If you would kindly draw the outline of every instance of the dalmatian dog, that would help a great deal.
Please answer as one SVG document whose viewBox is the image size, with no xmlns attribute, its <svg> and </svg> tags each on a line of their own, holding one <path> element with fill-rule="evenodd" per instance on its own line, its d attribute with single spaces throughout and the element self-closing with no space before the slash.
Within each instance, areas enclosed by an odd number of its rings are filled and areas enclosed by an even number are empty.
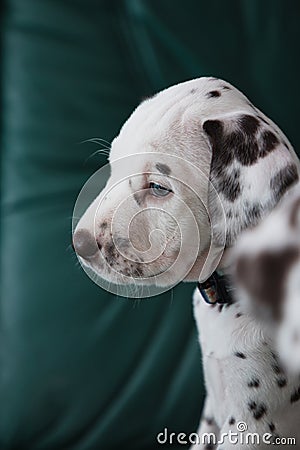
<svg viewBox="0 0 300 450">
<path fill-rule="evenodd" d="M 233 265 L 235 261 L 235 279 L 239 298 L 244 302 L 244 307 L 258 316 L 260 320 L 265 320 L 267 325 L 275 330 L 275 340 L 277 352 L 287 371 L 294 373 L 300 373 L 300 187 L 298 183 L 294 188 L 290 189 L 276 208 L 260 225 L 253 229 L 245 231 L 239 239 L 232 253 Z"/>
<path fill-rule="evenodd" d="M 172 286 L 181 280 L 198 282 L 193 299 L 194 311 L 202 353 L 207 395 L 198 435 L 212 432 L 219 442 L 195 442 L 194 448 L 225 450 L 241 448 L 258 449 L 268 448 L 268 444 L 261 442 L 235 444 L 223 437 L 230 432 L 238 432 L 240 422 L 245 423 L 249 432 L 261 435 L 268 433 L 273 440 L 290 436 L 296 438 L 300 444 L 299 416 L 300 412 L 300 379 L 298 374 L 287 374 L 277 354 L 277 347 L 271 326 L 252 310 L 245 299 L 239 299 L 234 279 L 244 280 L 235 258 L 231 261 L 230 254 L 242 232 L 260 224 L 276 206 L 284 195 L 299 180 L 299 163 L 291 145 L 280 129 L 260 111 L 238 90 L 227 82 L 211 77 L 204 77 L 179 84 L 160 92 L 137 107 L 112 143 L 110 157 L 111 175 L 105 187 L 88 207 L 76 226 L 73 236 L 73 245 L 82 265 L 109 282 L 122 285 L 143 285 Z"/>
</svg>

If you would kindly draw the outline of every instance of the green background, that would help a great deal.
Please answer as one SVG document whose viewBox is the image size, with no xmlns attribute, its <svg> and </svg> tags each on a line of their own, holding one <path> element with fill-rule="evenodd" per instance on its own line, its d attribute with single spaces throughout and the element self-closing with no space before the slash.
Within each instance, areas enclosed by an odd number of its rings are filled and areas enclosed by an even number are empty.
<svg viewBox="0 0 300 450">
<path fill-rule="evenodd" d="M 198 76 L 211 75 L 224 78 L 244 91 L 254 103 L 281 126 L 297 149 L 300 143 L 298 119 L 299 91 L 299 2 L 290 0 L 254 0 L 166 1 L 126 0 L 6 0 L 1 7 L 1 301 L 0 448 L 4 450 L 100 450 L 121 449 L 140 450 L 164 448 L 155 444 L 156 434 L 166 426 L 172 431 L 187 432 L 196 431 L 204 395 L 200 358 L 191 304 L 192 285 L 182 285 L 159 297 L 138 302 L 115 297 L 103 291 L 90 280 L 76 263 L 76 257 L 70 247 L 72 209 L 82 185 L 96 169 L 107 161 L 103 155 L 88 158 L 98 147 L 81 141 L 97 136 L 111 141 L 126 118 L 142 98 L 172 84 Z"/>
</svg>

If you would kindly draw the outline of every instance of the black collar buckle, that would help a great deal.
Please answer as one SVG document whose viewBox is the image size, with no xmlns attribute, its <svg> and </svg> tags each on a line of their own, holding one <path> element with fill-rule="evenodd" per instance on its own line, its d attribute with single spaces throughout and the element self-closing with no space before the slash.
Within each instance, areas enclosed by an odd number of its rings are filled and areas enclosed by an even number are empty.
<svg viewBox="0 0 300 450">
<path fill-rule="evenodd" d="M 228 278 L 224 275 L 218 274 L 217 270 L 203 283 L 198 282 L 198 288 L 200 292 L 206 303 L 211 304 L 232 304 L 233 302 L 232 297 L 228 291 Z"/>
</svg>

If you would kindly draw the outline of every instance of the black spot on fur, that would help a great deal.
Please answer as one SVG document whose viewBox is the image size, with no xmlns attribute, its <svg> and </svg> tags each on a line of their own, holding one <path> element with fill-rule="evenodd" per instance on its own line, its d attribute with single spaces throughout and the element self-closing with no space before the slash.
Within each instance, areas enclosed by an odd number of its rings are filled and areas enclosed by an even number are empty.
<svg viewBox="0 0 300 450">
<path fill-rule="evenodd" d="M 222 312 L 223 308 L 224 308 L 224 304 L 220 304 L 219 306 L 218 304 L 218 311 L 221 312 Z"/>
<path fill-rule="evenodd" d="M 104 230 L 106 229 L 108 225 L 107 222 L 105 222 L 105 221 L 101 223 L 100 226 L 101 229 Z"/>
<path fill-rule="evenodd" d="M 137 266 L 133 272 L 133 277 L 138 278 L 142 277 L 143 275 L 143 271 L 141 266 Z"/>
<path fill-rule="evenodd" d="M 224 90 L 231 90 L 231 87 L 226 85 L 223 85 L 222 88 Z"/>
<path fill-rule="evenodd" d="M 262 144 L 262 148 L 261 146 L 259 154 L 260 158 L 265 156 L 276 148 L 279 143 L 278 139 L 274 133 L 268 130 L 269 131 L 264 131 L 261 136 Z"/>
<path fill-rule="evenodd" d="M 256 409 L 257 407 L 257 403 L 254 401 L 250 401 L 248 404 L 249 410 L 251 410 L 251 411 Z"/>
<path fill-rule="evenodd" d="M 266 414 L 267 410 L 265 406 L 260 406 L 260 408 L 259 409 L 255 411 L 253 415 L 256 420 L 259 420 Z"/>
<path fill-rule="evenodd" d="M 192 94 L 196 93 L 197 89 L 193 88 L 194 89 L 191 89 L 190 93 Z"/>
<path fill-rule="evenodd" d="M 215 422 L 214 418 L 210 417 L 205 417 L 205 419 L 204 419 L 208 426 L 212 426 L 216 423 Z"/>
<path fill-rule="evenodd" d="M 170 167 L 168 165 L 161 163 L 157 163 L 156 166 L 157 170 L 163 174 L 166 175 L 170 175 L 171 171 Z"/>
<path fill-rule="evenodd" d="M 282 377 L 278 379 L 277 380 L 277 385 L 281 388 L 285 387 L 287 384 L 287 382 L 286 378 Z"/>
<path fill-rule="evenodd" d="M 235 316 L 235 318 L 238 318 L 242 316 L 244 314 L 240 313 L 237 313 Z"/>
<path fill-rule="evenodd" d="M 248 387 L 253 388 L 258 388 L 260 385 L 260 381 L 256 378 L 252 379 L 249 383 L 248 381 Z"/>
<path fill-rule="evenodd" d="M 295 390 L 293 394 L 292 394 L 290 399 L 291 403 L 294 403 L 300 400 L 300 387 L 296 390 Z"/>
<path fill-rule="evenodd" d="M 204 130 L 210 137 L 213 148 L 212 171 L 220 172 L 220 170 L 227 166 L 236 158 L 242 164 L 248 166 L 254 164 L 259 158 L 263 158 L 279 144 L 279 140 L 275 134 L 270 130 L 266 130 L 262 133 L 258 143 L 257 132 L 260 126 L 262 118 L 258 118 L 249 114 L 245 114 L 236 119 L 239 126 L 236 130 L 227 132 L 224 128 L 224 123 L 219 120 L 207 120 L 203 126 Z"/>
<path fill-rule="evenodd" d="M 97 246 L 100 251 L 101 251 L 102 247 L 102 245 L 99 239 L 96 239 Z"/>
<path fill-rule="evenodd" d="M 257 405 L 255 406 L 257 407 L 253 408 L 253 415 L 254 419 L 259 420 L 267 413 L 267 408 L 265 404 L 263 403 L 261 403 Z"/>
<path fill-rule="evenodd" d="M 278 375 L 278 374 L 282 374 L 283 372 L 283 370 L 281 366 L 277 364 L 273 364 L 272 366 L 272 370 Z"/>
<path fill-rule="evenodd" d="M 229 425 L 234 425 L 236 421 L 234 417 L 231 417 L 229 420 Z"/>
<path fill-rule="evenodd" d="M 214 450 L 215 448 L 214 444 L 208 443 L 206 444 L 205 445 L 204 450 Z"/>
<path fill-rule="evenodd" d="M 140 193 L 134 193 L 133 196 L 136 202 L 140 207 L 141 205 L 143 200 L 143 196 L 140 195 Z"/>
<path fill-rule="evenodd" d="M 244 115 L 239 118 L 240 127 L 243 131 L 245 133 L 252 136 L 255 134 L 258 129 L 260 125 L 259 120 L 255 117 L 251 115 Z"/>
<path fill-rule="evenodd" d="M 279 171 L 270 181 L 270 187 L 274 194 L 276 200 L 279 200 L 284 194 L 295 182 L 299 180 L 299 175 L 295 164 L 290 164 Z"/>
<path fill-rule="evenodd" d="M 272 422 L 268 424 L 269 430 L 272 432 L 274 432 L 276 428 L 275 427 L 274 423 Z"/>
<path fill-rule="evenodd" d="M 248 221 L 252 224 L 256 224 L 261 217 L 262 211 L 261 207 L 259 204 L 255 204 L 251 206 L 249 206 L 249 207 L 246 211 Z"/>
<path fill-rule="evenodd" d="M 114 244 L 113 243 L 109 243 L 105 245 L 105 251 L 108 257 L 112 257 L 114 256 L 115 248 Z"/>
<path fill-rule="evenodd" d="M 238 169 L 234 169 L 232 173 L 228 175 L 224 174 L 218 185 L 218 191 L 223 193 L 224 195 L 229 201 L 234 202 L 241 193 L 240 180 L 239 181 L 240 174 L 240 170 Z"/>
<path fill-rule="evenodd" d="M 249 293 L 254 301 L 267 306 L 272 312 L 275 319 L 280 319 L 282 301 L 284 297 L 285 283 L 288 272 L 291 266 L 299 258 L 299 249 L 295 247 L 287 247 L 277 251 L 262 251 L 259 255 L 252 258 L 249 256 L 242 256 L 238 259 L 236 267 L 236 275 L 239 281 Z M 277 373 L 275 369 L 280 366 L 275 364 L 272 369 Z"/>
<path fill-rule="evenodd" d="M 244 353 L 240 352 L 235 352 L 234 355 L 239 358 L 244 359 L 246 359 L 246 355 Z"/>
<path fill-rule="evenodd" d="M 220 91 L 214 90 L 209 92 L 205 95 L 209 98 L 213 98 L 220 97 L 221 95 Z"/>
<path fill-rule="evenodd" d="M 221 121 L 219 120 L 208 120 L 204 122 L 203 127 L 204 131 L 214 140 L 218 140 L 221 139 L 223 132 L 223 125 Z"/>
<path fill-rule="evenodd" d="M 233 161 L 235 159 L 243 165 L 248 166 L 254 164 L 259 157 L 259 151 L 256 133 L 260 125 L 259 121 L 256 117 L 249 115 L 242 115 L 237 120 L 238 127 L 233 131 L 226 132 L 224 128 L 224 123 L 219 120 L 208 120 L 203 124 L 203 128 L 210 138 L 210 140 L 212 147 L 212 153 L 211 172 L 214 176 L 222 178 L 224 174 L 224 168 L 228 167 Z"/>
</svg>

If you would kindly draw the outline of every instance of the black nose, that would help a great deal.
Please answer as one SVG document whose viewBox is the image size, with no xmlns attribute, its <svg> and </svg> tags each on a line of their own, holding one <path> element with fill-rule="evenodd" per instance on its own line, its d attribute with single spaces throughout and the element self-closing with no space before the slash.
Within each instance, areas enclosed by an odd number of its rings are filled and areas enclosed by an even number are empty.
<svg viewBox="0 0 300 450">
<path fill-rule="evenodd" d="M 93 256 L 97 253 L 98 249 L 97 243 L 95 239 L 89 231 L 85 229 L 80 229 L 74 233 L 73 238 L 73 244 L 75 252 L 80 256 L 85 259 L 89 258 Z"/>
</svg>

